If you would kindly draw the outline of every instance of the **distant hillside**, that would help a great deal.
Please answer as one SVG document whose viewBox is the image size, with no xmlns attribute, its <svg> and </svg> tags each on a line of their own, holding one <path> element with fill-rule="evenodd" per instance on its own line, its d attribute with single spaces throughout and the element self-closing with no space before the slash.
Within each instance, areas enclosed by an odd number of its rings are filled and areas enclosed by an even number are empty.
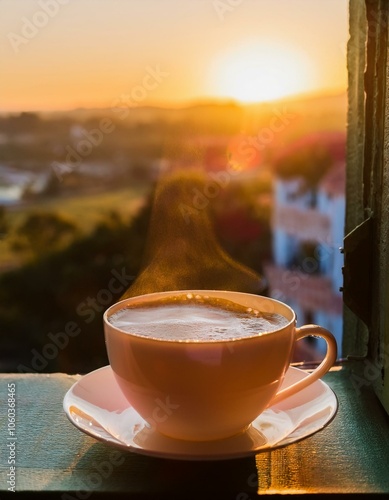
<svg viewBox="0 0 389 500">
<path fill-rule="evenodd" d="M 285 98 L 265 104 L 255 104 L 247 106 L 253 108 L 262 106 L 281 105 L 286 105 L 292 108 L 296 111 L 304 112 L 308 112 L 313 110 L 320 113 L 345 112 L 347 108 L 347 92 L 341 92 L 343 93 L 331 94 L 304 95 Z"/>
<path fill-rule="evenodd" d="M 252 105 L 242 105 L 232 101 L 218 101 L 192 103 L 182 107 L 168 108 L 153 106 L 129 106 L 132 102 L 122 103 L 116 109 L 77 109 L 67 112 L 23 113 L 0 116 L 0 162 L 24 169 L 47 169 L 54 162 L 64 162 L 71 153 L 79 163 L 86 162 L 110 164 L 108 169 L 136 172 L 141 175 L 149 175 L 150 169 L 157 168 L 161 159 L 180 160 L 193 163 L 196 159 L 220 155 L 225 162 L 227 153 L 238 163 L 253 164 L 271 164 L 275 156 L 291 143 L 313 133 L 334 132 L 344 132 L 346 128 L 347 95 L 343 93 L 338 95 L 324 95 L 292 98 Z M 113 121 L 105 129 L 103 123 L 107 124 L 107 118 Z"/>
<path fill-rule="evenodd" d="M 335 120 L 339 119 L 339 123 L 342 127 L 346 125 L 347 107 L 347 95 L 345 91 L 344 93 L 337 94 L 335 95 L 323 95 L 308 97 L 297 99 L 280 101 L 280 104 L 286 104 L 291 110 L 303 115 L 307 118 L 311 117 L 322 118 L 328 116 L 333 116 Z"/>
<path fill-rule="evenodd" d="M 281 111 L 287 109 L 289 113 L 294 113 L 306 121 L 319 120 L 321 128 L 341 128 L 345 126 L 347 107 L 347 96 L 346 92 L 334 95 L 326 95 L 294 97 L 259 104 L 243 105 L 234 101 L 209 101 L 189 104 L 185 106 L 176 107 L 148 106 L 133 106 L 127 107 L 125 102 L 120 109 L 104 108 L 97 108 L 93 109 L 81 108 L 70 111 L 58 111 L 39 113 L 43 118 L 50 119 L 64 117 L 71 120 L 84 122 L 94 117 L 110 117 L 114 120 L 122 121 L 129 125 L 140 123 L 148 123 L 162 121 L 166 123 L 183 122 L 191 122 L 200 125 L 211 125 L 216 122 L 230 123 L 232 128 L 243 122 L 261 124 L 264 118 L 269 117 L 277 110 Z"/>
</svg>

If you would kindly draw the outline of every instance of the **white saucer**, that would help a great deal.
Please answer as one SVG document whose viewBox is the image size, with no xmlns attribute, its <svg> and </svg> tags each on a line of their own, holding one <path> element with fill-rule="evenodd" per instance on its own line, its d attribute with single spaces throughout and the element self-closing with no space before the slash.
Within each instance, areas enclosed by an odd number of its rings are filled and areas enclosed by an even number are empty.
<svg viewBox="0 0 389 500">
<path fill-rule="evenodd" d="M 101 441 L 128 451 L 164 458 L 188 460 L 213 460 L 235 458 L 247 456 L 263 451 L 283 446 L 311 435 L 326 426 L 337 413 L 337 399 L 334 393 L 323 381 L 319 380 L 297 394 L 266 410 L 254 421 L 245 433 L 228 439 L 209 442 L 190 442 L 172 439 L 153 431 L 131 406 L 122 394 L 116 382 L 110 366 L 106 366 L 84 376 L 73 385 L 65 395 L 63 406 L 69 420 L 81 431 Z M 307 372 L 291 367 L 287 371 L 282 387 L 286 387 L 298 380 L 307 376 Z"/>
</svg>

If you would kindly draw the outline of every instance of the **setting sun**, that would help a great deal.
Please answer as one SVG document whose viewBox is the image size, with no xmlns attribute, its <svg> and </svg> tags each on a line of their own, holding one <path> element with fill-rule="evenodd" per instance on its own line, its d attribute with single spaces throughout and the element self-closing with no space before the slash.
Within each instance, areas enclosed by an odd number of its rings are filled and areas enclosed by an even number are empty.
<svg viewBox="0 0 389 500">
<path fill-rule="evenodd" d="M 271 101 L 298 94 L 309 94 L 343 92 L 347 86 L 345 47 L 347 40 L 347 0 L 278 1 L 266 0 L 247 2 L 195 2 L 191 0 L 166 0 L 162 2 L 129 0 L 118 2 L 118 8 L 112 9 L 112 0 L 82 0 L 71 2 L 55 0 L 1 0 L 7 15 L 0 17 L 0 30 L 2 37 L 2 62 L 3 72 L 0 85 L 0 112 L 67 110 L 78 108 L 109 108 L 113 102 L 134 102 L 138 106 L 182 106 L 193 102 L 234 100 L 243 103 Z M 40 5 L 58 4 L 58 14 L 51 18 Z M 142 88 L 144 79 L 147 85 L 150 68 L 161 76 L 147 88 Z M 221 17 L 215 5 L 229 6 Z M 305 8 L 296 8 L 301 3 Z"/>
<path fill-rule="evenodd" d="M 230 97 L 246 103 L 268 101 L 299 93 L 310 91 L 310 79 L 309 64 L 305 55 L 289 46 L 267 41 L 260 43 L 249 43 L 241 45 L 223 53 L 215 67 L 214 79 L 215 91 L 220 97 Z"/>
</svg>

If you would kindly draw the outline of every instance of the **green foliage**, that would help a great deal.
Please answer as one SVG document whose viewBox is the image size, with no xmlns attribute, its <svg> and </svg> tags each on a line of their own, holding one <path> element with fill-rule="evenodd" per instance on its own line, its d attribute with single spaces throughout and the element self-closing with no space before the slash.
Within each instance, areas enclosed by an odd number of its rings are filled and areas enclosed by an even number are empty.
<svg viewBox="0 0 389 500">
<path fill-rule="evenodd" d="M 316 186 L 333 162 L 331 155 L 326 146 L 318 143 L 319 144 L 308 144 L 290 151 L 286 151 L 277 161 L 275 167 L 279 176 L 285 178 L 293 178 L 300 176 L 304 178 L 309 186 Z"/>
<path fill-rule="evenodd" d="M 64 331 L 71 321 L 76 323 L 81 333 L 70 339 L 65 349 L 58 349 L 58 355 L 46 360 L 45 372 L 61 371 L 71 373 L 86 373 L 108 363 L 104 341 L 102 316 L 107 307 L 119 300 L 141 271 L 144 258 L 154 193 L 151 193 L 147 202 L 136 216 L 121 215 L 116 211 L 108 212 L 89 234 L 80 235 L 64 248 L 52 247 L 50 252 L 36 253 L 36 258 L 19 268 L 0 275 L 0 332 L 4 355 L 2 371 L 18 371 L 21 363 L 26 369 L 37 370 L 32 364 L 35 352 L 42 353 L 47 345 L 51 343 L 50 336 Z M 217 235 L 222 244 L 234 259 L 254 269 L 259 269 L 262 257 L 268 250 L 270 242 L 267 230 L 268 224 L 262 223 L 260 232 L 243 245 L 230 234 L 224 234 L 215 210 L 211 210 Z M 251 217 L 254 200 L 245 188 L 231 184 L 219 198 L 210 200 L 210 207 L 223 211 L 232 200 L 244 209 L 239 215 L 245 220 Z M 42 220 L 26 223 L 22 226 L 29 228 L 29 234 L 33 237 Z M 50 229 L 52 222 L 52 215 L 44 218 Z M 226 211 L 227 222 L 231 225 L 232 215 Z M 53 220 L 55 228 L 60 217 L 57 213 Z M 48 242 L 53 237 L 51 231 L 45 237 Z M 171 250 L 173 261 L 177 251 L 176 247 Z M 254 215 L 254 227 L 258 222 L 258 217 Z M 43 239 L 34 245 L 43 246 Z M 243 226 L 242 221 L 238 220 L 238 225 Z"/>
<path fill-rule="evenodd" d="M 231 181 L 227 187 L 210 203 L 210 207 L 214 224 L 214 230 L 221 244 L 226 250 L 231 255 L 237 260 L 259 273 L 263 275 L 263 262 L 271 260 L 271 246 L 272 242 L 270 222 L 271 212 L 269 200 L 272 190 L 271 178 L 258 175 L 247 180 Z"/>
<path fill-rule="evenodd" d="M 60 214 L 51 212 L 37 212 L 29 215 L 16 230 L 12 244 L 13 251 L 27 253 L 35 257 L 49 253 L 62 248 L 72 240 L 77 233 L 77 227 L 75 223 Z"/>
<path fill-rule="evenodd" d="M 338 162 L 344 162 L 345 157 L 346 137 L 345 132 L 332 132 L 323 130 L 319 132 L 308 134 L 291 143 L 285 148 L 282 151 L 274 161 L 274 167 L 276 172 L 280 177 L 287 178 L 294 178 L 299 176 L 305 179 L 306 187 L 314 189 L 329 169 Z"/>
<path fill-rule="evenodd" d="M 109 305 L 119 299 L 126 287 L 126 281 L 115 280 L 115 287 L 109 286 L 115 276 L 124 275 L 130 286 L 129 277 L 138 274 L 146 233 L 150 208 L 148 204 L 130 223 L 114 212 L 107 215 L 89 235 L 80 237 L 64 249 L 47 253 L 17 269 L 0 275 L 0 329 L 3 347 L 3 370 L 16 371 L 21 363 L 32 371 L 33 348 L 40 354 L 50 340 L 48 335 L 64 331 L 69 322 L 75 322 L 81 330 L 79 335 L 70 339 L 66 349 L 59 349 L 58 356 L 48 359 L 43 371 L 51 372 L 56 371 L 85 373 L 107 363 L 102 322 L 102 314 Z"/>
<path fill-rule="evenodd" d="M 9 228 L 9 224 L 7 218 L 6 208 L 4 206 L 0 206 L 0 239 L 4 237 L 8 232 Z"/>
</svg>

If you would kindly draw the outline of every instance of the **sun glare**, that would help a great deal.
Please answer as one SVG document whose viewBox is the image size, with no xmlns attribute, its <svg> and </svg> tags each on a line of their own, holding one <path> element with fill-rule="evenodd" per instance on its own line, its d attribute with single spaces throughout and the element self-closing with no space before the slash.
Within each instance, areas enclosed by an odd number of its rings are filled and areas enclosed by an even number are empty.
<svg viewBox="0 0 389 500">
<path fill-rule="evenodd" d="M 304 54 L 290 47 L 270 42 L 257 42 L 241 45 L 223 53 L 215 65 L 213 78 L 215 90 L 218 96 L 232 98 L 245 103 L 269 101 L 295 94 L 309 91 L 309 64 Z"/>
</svg>

